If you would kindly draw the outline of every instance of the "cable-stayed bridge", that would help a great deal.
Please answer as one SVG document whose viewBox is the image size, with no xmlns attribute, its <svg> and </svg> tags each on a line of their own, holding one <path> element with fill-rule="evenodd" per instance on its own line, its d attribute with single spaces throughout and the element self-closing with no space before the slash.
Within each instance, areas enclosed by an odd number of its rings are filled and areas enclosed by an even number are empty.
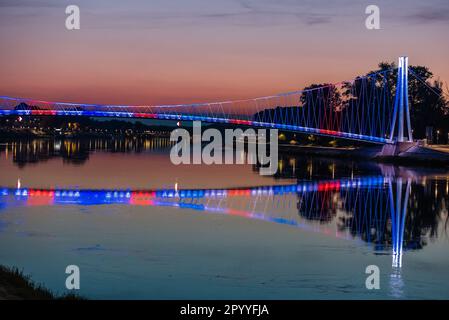
<svg viewBox="0 0 449 320">
<path fill-rule="evenodd" d="M 51 189 L 27 188 L 0 188 L 0 207 L 30 206 L 121 205 L 176 208 L 193 210 L 210 214 L 223 214 L 284 225 L 349 240 L 361 240 L 366 243 L 373 244 L 376 250 L 392 250 L 394 267 L 401 267 L 404 241 L 404 234 L 410 188 L 410 179 L 403 183 L 401 178 L 395 179 L 379 176 L 329 180 L 311 182 L 307 181 L 289 185 L 262 186 L 247 188 L 213 189 L 178 189 L 127 190 Z"/>
<path fill-rule="evenodd" d="M 382 144 L 407 141 L 413 141 L 410 120 L 410 110 L 408 100 L 408 57 L 400 57 L 398 69 L 386 70 L 334 84 L 326 84 L 298 91 L 252 99 L 208 103 L 144 106 L 104 105 L 44 101 L 4 96 L 0 98 L 0 116 L 72 116 L 169 120 L 182 121 L 200 121 L 238 126 L 260 128 L 270 128 L 303 133 Z"/>
</svg>

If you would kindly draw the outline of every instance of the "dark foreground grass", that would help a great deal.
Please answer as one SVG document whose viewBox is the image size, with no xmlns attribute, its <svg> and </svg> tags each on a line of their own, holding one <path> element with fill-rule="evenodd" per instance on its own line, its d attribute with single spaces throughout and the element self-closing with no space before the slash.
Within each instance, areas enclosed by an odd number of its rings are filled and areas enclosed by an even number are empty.
<svg viewBox="0 0 449 320">
<path fill-rule="evenodd" d="M 39 284 L 34 283 L 29 276 L 23 274 L 23 272 L 16 268 L 8 268 L 0 265 L 0 300 L 85 300 L 77 295 L 72 294 L 57 296 L 50 291 Z"/>
</svg>

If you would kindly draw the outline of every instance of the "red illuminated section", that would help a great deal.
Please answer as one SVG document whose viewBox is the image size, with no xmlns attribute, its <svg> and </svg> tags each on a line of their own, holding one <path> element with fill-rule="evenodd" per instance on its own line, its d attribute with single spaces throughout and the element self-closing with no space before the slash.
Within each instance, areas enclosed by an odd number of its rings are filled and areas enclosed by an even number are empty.
<svg viewBox="0 0 449 320">
<path fill-rule="evenodd" d="M 139 118 L 158 119 L 156 118 L 158 118 L 158 114 L 152 113 L 133 113 L 133 116 Z"/>
<path fill-rule="evenodd" d="M 32 206 L 41 206 L 52 205 L 54 202 L 54 191 L 50 190 L 30 189 L 28 191 L 27 205 Z"/>
<path fill-rule="evenodd" d="M 335 181 L 337 182 L 331 182 L 319 183 L 318 186 L 318 191 L 339 191 L 341 187 L 341 185 L 339 181 Z"/>
<path fill-rule="evenodd" d="M 341 136 L 342 134 L 341 132 L 332 130 L 320 129 L 319 128 L 319 133 L 322 134 L 336 136 Z"/>
<path fill-rule="evenodd" d="M 133 205 L 143 206 L 154 205 L 154 201 L 153 199 L 155 198 L 156 194 L 155 192 L 151 192 L 133 191 L 135 192 L 131 192 L 130 204 Z"/>
<path fill-rule="evenodd" d="M 40 115 L 53 116 L 57 115 L 57 111 L 55 110 L 31 110 L 31 115 Z"/>
<path fill-rule="evenodd" d="M 247 126 L 253 125 L 253 121 L 247 120 L 231 119 L 229 119 L 229 123 L 231 124 L 242 125 L 249 125 Z"/>
<path fill-rule="evenodd" d="M 251 189 L 233 189 L 231 190 L 227 190 L 226 194 L 228 195 L 226 196 L 251 196 Z"/>
</svg>

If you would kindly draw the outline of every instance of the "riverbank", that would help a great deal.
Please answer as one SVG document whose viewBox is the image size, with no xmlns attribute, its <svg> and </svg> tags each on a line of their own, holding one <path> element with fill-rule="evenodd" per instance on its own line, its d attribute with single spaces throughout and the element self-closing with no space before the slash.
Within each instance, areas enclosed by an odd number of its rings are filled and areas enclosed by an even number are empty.
<svg viewBox="0 0 449 320">
<path fill-rule="evenodd" d="M 40 285 L 33 282 L 30 277 L 25 275 L 16 268 L 7 268 L 0 265 L 0 300 L 81 300 L 83 299 L 75 295 L 71 295 L 57 296 L 49 290 Z"/>
<path fill-rule="evenodd" d="M 424 166 L 428 166 L 449 167 L 449 149 L 439 148 L 434 148 L 427 146 L 420 146 L 416 145 L 411 147 L 406 150 L 386 155 L 382 154 L 384 146 L 380 145 L 357 147 L 337 147 L 307 146 L 280 144 L 279 148 L 282 152 L 294 155 L 299 154 L 310 155 L 324 157 L 356 159 L 364 159 L 384 163 L 388 163 L 401 165 Z"/>
<path fill-rule="evenodd" d="M 0 136 L 4 139 L 91 139 L 95 138 L 102 139 L 109 139 L 132 138 L 169 138 L 171 133 L 167 132 L 135 133 L 134 134 L 112 133 L 86 133 L 82 132 L 76 133 L 37 133 L 30 131 L 13 132 L 9 131 L 2 131 L 0 128 Z"/>
</svg>

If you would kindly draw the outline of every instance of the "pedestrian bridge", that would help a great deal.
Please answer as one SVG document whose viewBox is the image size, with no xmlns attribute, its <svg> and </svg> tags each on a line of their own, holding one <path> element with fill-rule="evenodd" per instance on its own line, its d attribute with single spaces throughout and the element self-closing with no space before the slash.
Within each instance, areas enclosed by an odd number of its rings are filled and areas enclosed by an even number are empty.
<svg viewBox="0 0 449 320">
<path fill-rule="evenodd" d="M 48 116 L 152 119 L 182 121 L 200 121 L 237 126 L 260 128 L 269 128 L 323 136 L 382 144 L 407 141 L 413 141 L 408 100 L 408 57 L 400 57 L 398 69 L 386 70 L 334 84 L 325 84 L 287 93 L 251 99 L 207 103 L 145 106 L 107 105 L 44 101 L 4 96 L 0 98 L 0 116 Z"/>
</svg>

